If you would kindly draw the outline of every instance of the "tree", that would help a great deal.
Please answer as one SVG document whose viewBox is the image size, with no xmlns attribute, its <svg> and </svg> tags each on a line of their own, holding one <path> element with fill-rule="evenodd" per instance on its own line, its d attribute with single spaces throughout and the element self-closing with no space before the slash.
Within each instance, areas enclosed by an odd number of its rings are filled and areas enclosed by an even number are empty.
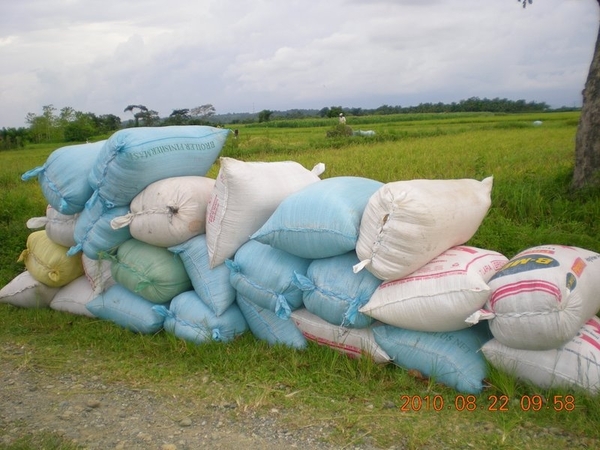
<svg viewBox="0 0 600 450">
<path fill-rule="evenodd" d="M 582 110 L 576 134 L 575 155 L 575 164 L 571 187 L 577 191 L 587 186 L 600 187 L 600 29 L 599 31 L 592 60 L 583 92 L 583 99 Z"/>
<path fill-rule="evenodd" d="M 191 116 L 195 118 L 202 119 L 209 117 L 215 114 L 217 112 L 212 104 L 206 104 L 191 109 L 189 112 Z"/>
<path fill-rule="evenodd" d="M 268 122 L 269 121 L 271 116 L 273 113 L 273 111 L 264 109 L 266 110 L 259 111 L 258 118 L 259 123 L 266 122 Z"/>
<path fill-rule="evenodd" d="M 135 127 L 139 126 L 139 120 L 144 117 L 144 114 L 148 112 L 148 108 L 146 106 L 142 105 L 128 105 L 124 110 L 124 112 L 130 112 L 133 114 L 135 121 Z M 139 112 L 134 112 L 135 109 L 139 110 L 137 111 Z"/>
<path fill-rule="evenodd" d="M 571 185 L 572 190 L 580 190 L 586 187 L 600 187 L 600 25 L 591 64 L 583 92 L 583 100 L 581 114 L 576 134 L 574 170 Z M 525 9 L 527 4 L 532 4 L 532 0 L 519 0 Z M 597 1 L 600 7 L 600 0 Z"/>
<path fill-rule="evenodd" d="M 182 125 L 189 121 L 190 118 L 189 109 L 185 108 L 186 109 L 177 109 L 172 112 L 167 120 L 168 123 L 174 125 Z"/>
</svg>

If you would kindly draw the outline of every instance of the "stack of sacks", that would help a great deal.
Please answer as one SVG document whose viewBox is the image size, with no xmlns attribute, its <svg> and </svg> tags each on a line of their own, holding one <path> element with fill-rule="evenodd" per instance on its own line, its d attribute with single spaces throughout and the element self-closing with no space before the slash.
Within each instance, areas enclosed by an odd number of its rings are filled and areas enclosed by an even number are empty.
<svg viewBox="0 0 600 450">
<path fill-rule="evenodd" d="M 544 388 L 557 387 L 578 387 L 597 393 L 600 389 L 600 321 L 596 316 L 600 308 L 600 254 L 580 248 L 555 245 L 544 245 L 527 249 L 514 256 L 489 282 L 491 294 L 484 308 L 470 316 L 468 320 L 473 323 L 483 320 L 489 320 L 489 326 L 494 338 L 483 346 L 482 351 L 491 364 L 511 374 Z"/>
<path fill-rule="evenodd" d="M 52 153 L 45 164 L 22 175 L 24 180 L 37 176 L 49 205 L 45 218 L 30 219 L 30 228 L 46 227 L 49 234 L 59 239 L 54 230 L 56 222 L 61 224 L 60 242 L 65 258 L 70 261 L 77 261 L 79 269 L 69 281 L 74 283 L 62 293 L 51 281 L 59 277 L 62 284 L 67 278 L 52 271 L 35 270 L 34 284 L 28 272 L 17 281 L 30 293 L 24 304 L 50 306 L 54 300 L 57 309 L 105 318 L 137 332 L 154 333 L 162 327 L 164 316 L 151 309 L 157 305 L 167 305 L 174 297 L 193 287 L 180 258 L 164 247 L 181 243 L 204 232 L 207 203 L 215 181 L 204 177 L 217 158 L 230 130 L 199 126 L 181 127 L 141 128 L 120 130 L 103 142 L 61 148 Z M 25 251 L 22 256 L 29 270 L 29 259 Z"/>
<path fill-rule="evenodd" d="M 220 168 L 207 210 L 205 242 L 209 268 L 216 272 L 221 266 L 225 268 L 229 283 L 233 288 L 233 292 L 221 288 L 217 291 L 225 291 L 225 302 L 233 301 L 242 312 L 254 336 L 271 344 L 282 343 L 295 348 L 304 348 L 306 344 L 304 337 L 289 318 L 291 311 L 302 306 L 302 292 L 291 283 L 295 270 L 305 274 L 309 261 L 250 240 L 250 236 L 263 225 L 286 198 L 307 187 L 321 183 L 319 176 L 324 170 L 323 164 L 317 164 L 311 171 L 293 161 L 273 162 L 244 162 L 229 158 L 220 158 Z M 201 298 L 206 296 L 201 288 L 194 288 Z M 225 272 L 219 271 L 218 277 L 224 276 Z M 215 300 L 206 299 L 209 305 Z"/>
<path fill-rule="evenodd" d="M 364 304 L 380 282 L 369 273 L 358 276 L 352 273 L 352 264 L 358 262 L 354 251 L 358 237 L 361 217 L 369 198 L 382 186 L 381 182 L 359 177 L 332 177 L 308 186 L 289 196 L 281 203 L 265 223 L 252 236 L 253 247 L 261 248 L 259 242 L 266 246 L 265 252 L 282 255 L 289 259 L 306 262 L 308 266 L 285 273 L 286 298 L 290 298 L 293 291 L 295 303 L 287 309 L 284 301 L 258 306 L 264 308 L 263 315 L 268 315 L 274 329 L 293 326 L 284 322 L 291 316 L 294 324 L 302 333 L 304 337 L 353 355 L 366 353 L 379 361 L 388 361 L 374 342 L 370 330 L 373 320 L 357 312 L 358 308 Z M 249 294 L 243 294 L 245 300 Z"/>
<path fill-rule="evenodd" d="M 508 259 L 497 252 L 462 246 L 475 234 L 491 205 L 492 180 L 490 176 L 482 181 L 468 179 L 454 180 L 413 180 L 388 183 L 378 190 L 369 200 L 362 217 L 356 251 L 359 261 L 354 267 L 356 274 L 365 269 L 382 281 L 367 303 L 360 308 L 360 312 L 385 324 L 373 329 L 375 342 L 390 356 L 394 364 L 409 370 L 416 370 L 424 375 L 463 392 L 478 393 L 483 389 L 483 381 L 486 375 L 486 362 L 479 351 L 490 335 L 486 327 L 469 328 L 464 319 L 484 305 L 491 292 L 486 282 Z"/>
<path fill-rule="evenodd" d="M 136 128 L 121 130 L 113 134 L 103 145 L 91 170 L 87 175 L 88 184 L 92 187 L 93 192 L 76 224 L 75 237 L 77 244 L 69 249 L 70 255 L 82 251 L 91 259 L 98 259 L 102 252 L 114 252 L 119 245 L 132 237 L 129 228 L 111 228 L 112 221 L 130 213 L 130 205 L 134 198 L 154 182 L 168 178 L 191 176 L 204 176 L 216 160 L 226 140 L 229 130 L 203 126 L 173 126 L 153 128 Z"/>
</svg>

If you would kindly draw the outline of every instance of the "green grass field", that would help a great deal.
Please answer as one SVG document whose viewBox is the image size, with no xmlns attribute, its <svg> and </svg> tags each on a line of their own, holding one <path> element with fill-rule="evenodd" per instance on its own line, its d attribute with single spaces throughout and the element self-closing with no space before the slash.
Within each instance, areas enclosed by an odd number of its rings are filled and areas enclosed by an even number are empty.
<svg viewBox="0 0 600 450">
<path fill-rule="evenodd" d="M 351 360 L 329 349 L 311 344 L 305 352 L 265 344 L 247 334 L 229 344 L 212 343 L 196 346 L 162 333 L 152 336 L 135 335 L 112 324 L 49 310 L 29 310 L 0 304 L 0 344 L 10 342 L 26 348 L 28 366 L 38 366 L 61 373 L 69 371 L 99 374 L 106 380 L 129 380 L 136 385 L 167 393 L 178 392 L 215 402 L 228 401 L 259 412 L 275 407 L 295 410 L 290 429 L 320 421 L 334 427 L 333 442 L 341 448 L 367 436 L 381 447 L 396 445 L 408 448 L 593 448 L 600 444 L 600 406 L 597 397 L 578 391 L 544 390 L 526 384 L 490 368 L 488 389 L 472 399 L 475 411 L 450 407 L 440 411 L 407 405 L 406 399 L 424 401 L 440 395 L 446 405 L 455 405 L 460 394 L 431 380 L 418 380 L 394 365 L 379 366 L 365 359 Z M 335 124 L 335 119 L 280 121 L 264 124 L 238 125 L 239 139 L 229 138 L 221 155 L 249 161 L 296 161 L 309 168 L 322 161 L 326 166 L 324 177 L 359 176 L 386 182 L 415 179 L 494 178 L 491 209 L 469 244 L 501 252 L 509 258 L 527 247 L 544 244 L 566 244 L 600 252 L 600 190 L 573 193 L 568 189 L 574 160 L 574 143 L 579 114 L 573 112 L 518 115 L 458 114 L 348 117 L 348 125 L 357 130 L 375 130 L 375 137 L 326 138 L 326 131 Z M 25 269 L 17 260 L 30 232 L 24 225 L 29 218 L 44 215 L 46 203 L 35 181 L 22 182 L 20 175 L 41 164 L 58 145 L 46 145 L 0 153 L 0 287 Z M 573 395 L 573 411 L 557 411 L 551 408 L 525 411 L 520 402 L 524 395 L 549 397 Z M 507 411 L 499 411 L 493 400 L 508 397 Z M 587 436 L 589 447 L 571 446 Z M 206 376 L 214 382 L 209 385 L 193 381 Z M 216 164 L 207 175 L 215 177 L 219 169 Z M 533 120 L 543 120 L 542 126 L 533 126 Z"/>
</svg>

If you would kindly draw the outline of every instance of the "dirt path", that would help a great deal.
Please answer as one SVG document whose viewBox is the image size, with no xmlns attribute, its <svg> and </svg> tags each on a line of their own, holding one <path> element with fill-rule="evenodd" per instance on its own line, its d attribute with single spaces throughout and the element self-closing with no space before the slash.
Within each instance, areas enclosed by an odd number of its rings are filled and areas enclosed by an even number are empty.
<svg viewBox="0 0 600 450">
<path fill-rule="evenodd" d="M 337 448 L 321 442 L 330 431 L 326 425 L 290 430 L 281 425 L 285 421 L 279 420 L 289 412 L 272 410 L 265 416 L 259 416 L 255 411 L 241 411 L 236 404 L 206 405 L 199 399 L 166 398 L 148 390 L 133 389 L 124 384 L 106 385 L 97 376 L 86 379 L 79 375 L 65 374 L 57 375 L 38 368 L 24 367 L 21 357 L 0 360 L 0 447 L 9 445 L 28 433 L 45 431 L 55 433 L 88 449 L 165 450 L 177 450 L 206 448 L 217 449 L 270 450 L 292 448 L 316 450 Z M 347 449 L 364 449 L 370 447 L 349 445 Z M 18 350 L 1 349 L 4 355 Z"/>
</svg>

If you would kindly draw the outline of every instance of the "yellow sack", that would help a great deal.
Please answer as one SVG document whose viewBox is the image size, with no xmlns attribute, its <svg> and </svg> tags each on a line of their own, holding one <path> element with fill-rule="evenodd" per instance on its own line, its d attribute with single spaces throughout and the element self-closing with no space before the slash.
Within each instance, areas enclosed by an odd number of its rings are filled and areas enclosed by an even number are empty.
<svg viewBox="0 0 600 450">
<path fill-rule="evenodd" d="M 72 256 L 67 256 L 68 248 L 55 243 L 48 238 L 45 230 L 41 230 L 32 233 L 28 236 L 26 248 L 21 254 L 18 260 L 19 262 L 23 261 L 27 269 L 33 278 L 46 285 L 52 287 L 61 287 L 69 283 L 84 274 L 83 266 L 80 254 Z"/>
</svg>

